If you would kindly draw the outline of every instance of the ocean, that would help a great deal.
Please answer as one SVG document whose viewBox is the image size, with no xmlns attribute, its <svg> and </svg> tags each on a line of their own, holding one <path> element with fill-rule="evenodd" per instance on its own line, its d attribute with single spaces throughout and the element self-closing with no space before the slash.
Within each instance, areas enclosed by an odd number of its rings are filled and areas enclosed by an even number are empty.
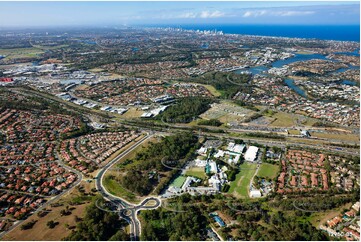
<svg viewBox="0 0 361 242">
<path fill-rule="evenodd" d="M 226 24 L 222 25 L 218 24 L 210 25 L 212 24 L 202 25 L 187 25 L 158 25 L 153 27 L 179 27 L 184 29 L 197 30 L 213 30 L 222 31 L 226 34 L 242 34 L 249 35 L 272 36 L 282 37 L 301 38 L 312 38 L 324 40 L 355 41 L 360 42 L 360 25 L 318 25 L 320 26 L 312 25 L 236 25 Z"/>
</svg>

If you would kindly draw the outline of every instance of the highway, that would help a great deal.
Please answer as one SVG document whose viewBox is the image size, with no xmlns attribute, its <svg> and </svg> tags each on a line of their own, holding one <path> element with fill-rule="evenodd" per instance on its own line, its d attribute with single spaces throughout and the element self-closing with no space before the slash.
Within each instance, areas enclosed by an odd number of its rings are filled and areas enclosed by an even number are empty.
<svg viewBox="0 0 361 242">
<path fill-rule="evenodd" d="M 286 140 L 279 140 L 267 138 L 240 137 L 234 134 L 239 133 L 239 134 L 250 132 L 246 131 L 234 129 L 224 129 L 224 133 L 204 132 L 203 130 L 201 136 L 208 136 L 208 137 L 212 136 L 220 138 L 241 139 L 247 142 L 260 143 L 258 144 L 266 145 L 270 147 L 275 146 L 282 148 L 289 146 L 308 148 L 318 150 L 336 152 L 340 154 L 354 155 L 358 156 L 360 151 L 355 149 L 349 148 L 343 148 L 341 149 L 337 147 L 338 144 L 343 145 L 338 142 L 331 142 L 328 144 L 319 144 L 305 143 L 311 139 L 305 137 L 301 139 L 305 141 L 305 142 L 294 140 L 289 139 L 293 137 L 290 137 L 285 136 Z M 185 128 L 191 130 L 189 126 L 177 124 L 165 124 L 169 127 L 163 128 L 165 133 L 172 134 L 172 130 L 184 131 Z M 208 127 L 206 128 L 215 130 L 219 127 Z M 229 131 L 234 133 L 233 136 Z"/>
<path fill-rule="evenodd" d="M 338 149 L 337 146 L 338 144 L 342 145 L 343 143 L 350 144 L 354 144 L 354 142 L 350 143 L 345 141 L 337 142 L 329 142 L 336 146 L 331 146 L 327 144 L 308 144 L 298 141 L 291 141 L 285 136 L 287 140 L 285 141 L 277 141 L 270 139 L 251 138 L 245 137 L 245 138 L 233 136 L 229 132 L 239 133 L 239 134 L 251 132 L 250 130 L 246 129 L 223 129 L 224 134 L 219 134 L 211 132 L 201 132 L 209 136 L 213 136 L 234 138 L 247 140 L 255 142 L 262 144 L 268 144 L 275 146 L 284 147 L 288 145 L 298 146 L 320 150 L 329 151 L 350 155 L 359 155 L 359 149 L 352 149 L 346 148 Z M 94 111 L 94 110 L 77 105 L 73 104 L 74 103 L 64 101 L 52 95 L 43 93 L 32 89 L 27 90 L 35 95 L 39 95 L 47 99 L 58 102 L 73 108 L 75 107 L 84 111 L 93 113 L 95 115 L 103 115 L 107 112 Z M 162 123 L 168 127 L 156 127 L 163 130 L 167 133 L 174 131 L 184 131 L 184 129 L 192 130 L 190 126 L 179 124 L 172 124 L 164 122 Z M 128 127 L 135 127 L 139 128 L 143 130 L 147 130 L 152 131 L 152 127 L 146 127 L 140 128 L 143 126 L 136 123 L 125 122 L 125 119 L 118 123 Z M 217 130 L 222 129 L 218 127 L 214 127 L 208 126 L 205 128 L 212 130 Z M 342 128 L 329 128 L 333 130 L 346 131 L 348 130 Z M 327 128 L 322 128 L 318 127 L 312 129 L 327 130 Z M 253 130 L 252 132 L 265 132 L 262 130 Z M 298 129 L 305 128 L 301 126 L 293 127 Z M 308 138 L 303 138 L 306 140 Z"/>
<path fill-rule="evenodd" d="M 119 210 L 119 216 L 124 219 L 130 223 L 131 231 L 130 238 L 132 241 L 139 240 L 141 232 L 141 224 L 137 217 L 138 211 L 142 210 L 155 209 L 161 206 L 161 200 L 156 197 L 149 197 L 145 199 L 139 204 L 134 204 L 122 198 L 115 196 L 111 194 L 104 188 L 103 184 L 103 180 L 104 176 L 109 169 L 121 159 L 127 155 L 139 146 L 146 140 L 154 136 L 148 134 L 137 142 L 124 152 L 119 155 L 110 162 L 99 171 L 96 177 L 96 188 L 103 197 L 107 200 L 114 204 Z M 153 201 L 155 205 L 145 205 L 150 202 Z"/>
<path fill-rule="evenodd" d="M 335 146 L 327 144 L 315 144 L 298 141 L 288 140 L 290 139 L 282 140 L 278 140 L 266 138 L 262 138 L 242 137 L 236 136 L 229 133 L 221 133 L 205 132 L 201 131 L 201 137 L 213 137 L 235 139 L 241 139 L 247 143 L 256 143 L 267 146 L 272 147 L 286 148 L 288 146 L 300 147 L 312 149 L 317 150 L 336 152 L 339 154 L 358 156 L 360 151 L 355 149 L 349 148 L 341 148 L 337 147 L 335 143 L 333 143 Z M 172 130 L 173 131 L 185 131 L 178 128 L 170 125 L 166 128 L 163 129 L 168 131 L 158 132 L 159 133 L 163 133 L 169 135 L 173 134 Z M 309 139 L 305 138 L 303 139 L 306 141 Z M 146 129 L 150 132 L 152 130 Z"/>
</svg>

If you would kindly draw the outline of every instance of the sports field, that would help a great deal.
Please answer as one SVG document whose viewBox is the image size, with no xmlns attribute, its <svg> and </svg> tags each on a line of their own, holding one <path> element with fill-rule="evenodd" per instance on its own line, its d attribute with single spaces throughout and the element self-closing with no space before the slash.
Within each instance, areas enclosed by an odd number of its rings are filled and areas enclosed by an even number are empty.
<svg viewBox="0 0 361 242">
<path fill-rule="evenodd" d="M 181 188 L 183 184 L 186 179 L 186 177 L 182 176 L 177 177 L 171 184 L 171 186 L 172 186 L 176 187 Z"/>
<path fill-rule="evenodd" d="M 266 163 L 262 163 L 258 171 L 257 176 L 263 177 L 267 177 L 272 179 L 275 178 L 279 169 L 280 168 L 276 165 L 274 165 Z"/>
<path fill-rule="evenodd" d="M 206 177 L 205 171 L 203 167 L 193 167 L 189 169 L 188 169 L 185 174 L 185 175 L 190 176 L 196 177 L 204 180 Z"/>
<path fill-rule="evenodd" d="M 235 195 L 236 197 L 247 198 L 249 197 L 248 192 L 251 180 L 256 171 L 257 165 L 258 164 L 254 164 L 245 162 L 241 165 L 240 166 L 241 171 L 236 175 L 236 179 L 232 182 L 231 181 L 230 188 L 228 192 L 229 193 Z"/>
</svg>

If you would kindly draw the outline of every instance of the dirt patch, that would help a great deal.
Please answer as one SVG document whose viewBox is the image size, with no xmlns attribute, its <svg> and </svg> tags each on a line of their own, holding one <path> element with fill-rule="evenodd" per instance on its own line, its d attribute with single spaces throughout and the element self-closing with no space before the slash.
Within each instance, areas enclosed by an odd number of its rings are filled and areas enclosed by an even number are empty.
<svg viewBox="0 0 361 242">
<path fill-rule="evenodd" d="M 40 218 L 35 214 L 29 217 L 25 222 L 26 223 L 32 220 L 37 220 L 33 228 L 26 230 L 21 230 L 19 226 L 9 233 L 3 237 L 4 240 L 23 241 L 42 241 L 46 240 L 51 241 L 60 240 L 67 236 L 71 233 L 71 229 L 66 228 L 66 224 L 68 224 L 69 228 L 76 226 L 75 216 L 82 217 L 84 213 L 85 209 L 88 204 L 86 203 L 81 205 L 71 206 L 71 215 L 65 216 L 60 216 L 60 211 L 64 209 L 64 206 L 53 208 L 49 207 L 46 209 L 50 212 L 44 216 L 45 217 Z M 59 223 L 52 229 L 48 228 L 47 222 L 51 220 Z"/>
</svg>

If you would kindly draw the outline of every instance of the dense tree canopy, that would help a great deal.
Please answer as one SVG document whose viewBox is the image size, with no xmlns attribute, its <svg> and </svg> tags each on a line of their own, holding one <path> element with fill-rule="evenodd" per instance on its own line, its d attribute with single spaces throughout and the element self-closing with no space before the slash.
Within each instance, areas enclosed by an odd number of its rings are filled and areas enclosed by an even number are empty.
<svg viewBox="0 0 361 242">
<path fill-rule="evenodd" d="M 190 133 L 182 133 L 171 136 L 164 137 L 159 143 L 154 143 L 152 144 L 144 150 L 137 153 L 134 159 L 127 160 L 127 164 L 125 169 L 125 173 L 121 180 L 122 185 L 127 189 L 140 195 L 148 195 L 159 183 L 157 176 L 152 178 L 149 177 L 150 172 L 155 172 L 160 173 L 161 171 L 164 175 L 168 174 L 168 179 L 163 180 L 160 185 L 163 187 L 177 171 L 176 169 L 171 169 L 163 164 L 167 161 L 174 161 L 174 164 L 169 164 L 170 167 L 181 167 L 190 156 L 194 155 L 194 151 L 197 147 L 198 138 Z"/>
<path fill-rule="evenodd" d="M 156 210 L 141 211 L 141 216 L 144 218 L 145 224 L 142 229 L 141 239 L 154 241 L 159 240 L 165 241 L 174 240 L 190 241 L 199 240 L 204 240 L 205 228 L 207 224 L 207 219 L 203 216 L 199 210 L 193 207 L 191 207 L 186 210 L 181 212 L 172 212 L 161 208 Z"/>
<path fill-rule="evenodd" d="M 212 100 L 210 99 L 198 97 L 193 97 L 189 98 L 179 99 L 178 102 L 167 109 L 161 114 L 157 118 L 162 120 L 168 123 L 186 123 L 190 122 L 209 109 L 212 102 Z"/>
<path fill-rule="evenodd" d="M 239 74 L 231 72 L 211 72 L 205 74 L 201 76 L 195 77 L 191 79 L 192 82 L 196 82 L 204 84 L 208 84 L 214 86 L 217 90 L 221 92 L 221 98 L 232 98 L 237 92 L 241 90 L 244 92 L 248 92 L 252 89 L 247 86 L 251 78 L 250 74 Z"/>
<path fill-rule="evenodd" d="M 90 206 L 86 208 L 85 216 L 82 221 L 77 224 L 76 230 L 72 232 L 69 236 L 65 237 L 64 240 L 77 241 L 96 241 L 122 239 L 129 240 L 129 236 L 126 232 L 121 229 L 126 223 L 125 221 L 119 219 L 118 214 L 114 213 L 106 212 L 97 208 L 94 201 Z"/>
</svg>

